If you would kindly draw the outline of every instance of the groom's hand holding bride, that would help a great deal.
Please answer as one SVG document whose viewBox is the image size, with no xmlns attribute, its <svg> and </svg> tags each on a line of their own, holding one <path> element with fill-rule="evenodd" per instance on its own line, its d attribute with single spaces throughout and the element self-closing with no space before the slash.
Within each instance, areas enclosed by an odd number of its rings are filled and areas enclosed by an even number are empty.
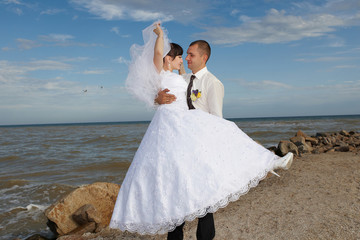
<svg viewBox="0 0 360 240">
<path fill-rule="evenodd" d="M 176 100 L 176 96 L 172 94 L 168 94 L 168 92 L 171 90 L 167 89 L 166 89 L 159 91 L 157 97 L 155 98 L 155 102 L 158 104 L 169 104 Z"/>
</svg>

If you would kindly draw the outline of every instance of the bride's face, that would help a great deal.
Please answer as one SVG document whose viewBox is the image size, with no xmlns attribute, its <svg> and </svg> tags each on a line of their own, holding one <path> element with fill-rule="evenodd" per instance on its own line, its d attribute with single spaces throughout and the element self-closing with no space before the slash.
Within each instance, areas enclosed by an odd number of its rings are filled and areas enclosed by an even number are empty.
<svg viewBox="0 0 360 240">
<path fill-rule="evenodd" d="M 171 61 L 171 65 L 173 70 L 179 70 L 181 66 L 181 65 L 183 62 L 182 56 L 180 55 L 178 56 L 177 56 Z"/>
</svg>

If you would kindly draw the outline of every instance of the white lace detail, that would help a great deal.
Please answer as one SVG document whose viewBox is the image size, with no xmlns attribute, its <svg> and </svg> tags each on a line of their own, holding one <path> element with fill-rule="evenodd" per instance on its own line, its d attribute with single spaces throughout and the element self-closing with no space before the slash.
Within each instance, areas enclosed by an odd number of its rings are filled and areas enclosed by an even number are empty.
<svg viewBox="0 0 360 240">
<path fill-rule="evenodd" d="M 256 178 L 249 182 L 247 186 L 235 193 L 229 195 L 225 198 L 210 206 L 199 210 L 194 213 L 188 215 L 181 219 L 176 219 L 168 221 L 154 225 L 140 224 L 132 224 L 134 223 L 127 224 L 114 220 L 110 223 L 112 228 L 118 228 L 123 231 L 128 231 L 134 233 L 138 233 L 142 235 L 147 235 L 147 234 L 151 235 L 162 234 L 173 231 L 177 226 L 179 226 L 186 221 L 192 221 L 198 218 L 204 217 L 208 213 L 215 213 L 218 209 L 226 207 L 229 203 L 237 201 L 241 196 L 247 194 L 251 188 L 256 187 L 262 179 L 263 180 L 267 175 L 267 174 L 271 169 L 265 171 Z"/>
</svg>

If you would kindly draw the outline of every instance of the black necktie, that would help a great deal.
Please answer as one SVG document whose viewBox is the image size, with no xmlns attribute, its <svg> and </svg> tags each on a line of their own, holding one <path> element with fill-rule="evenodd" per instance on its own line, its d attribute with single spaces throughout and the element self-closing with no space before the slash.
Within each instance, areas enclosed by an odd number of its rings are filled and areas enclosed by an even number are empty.
<svg viewBox="0 0 360 240">
<path fill-rule="evenodd" d="M 192 75 L 190 79 L 190 80 L 187 90 L 187 104 L 190 110 L 191 109 L 195 109 L 195 108 L 192 103 L 191 96 L 190 98 L 191 94 L 191 90 L 193 85 L 193 81 L 195 77 L 195 75 Z"/>
</svg>

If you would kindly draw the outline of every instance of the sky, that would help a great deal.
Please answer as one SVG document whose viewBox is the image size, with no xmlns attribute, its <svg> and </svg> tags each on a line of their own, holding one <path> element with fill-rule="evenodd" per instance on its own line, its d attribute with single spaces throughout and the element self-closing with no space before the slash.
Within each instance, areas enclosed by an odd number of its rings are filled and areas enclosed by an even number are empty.
<svg viewBox="0 0 360 240">
<path fill-rule="evenodd" d="M 179 44 L 186 50 L 191 42 L 198 39 L 205 39 L 211 44 L 212 52 L 207 67 L 224 84 L 225 92 L 223 114 L 227 118 L 360 114 L 360 0 L 320 0 L 306 1 L 264 0 L 217 0 L 211 1 L 199 0 L 167 1 L 157 0 L 148 1 L 142 0 L 0 0 L 0 125 L 59 123 L 138 121 L 150 120 L 154 113 L 126 92 L 124 84 L 130 59 L 129 52 L 130 45 L 143 43 L 141 30 L 160 19 L 171 41 Z"/>
</svg>

